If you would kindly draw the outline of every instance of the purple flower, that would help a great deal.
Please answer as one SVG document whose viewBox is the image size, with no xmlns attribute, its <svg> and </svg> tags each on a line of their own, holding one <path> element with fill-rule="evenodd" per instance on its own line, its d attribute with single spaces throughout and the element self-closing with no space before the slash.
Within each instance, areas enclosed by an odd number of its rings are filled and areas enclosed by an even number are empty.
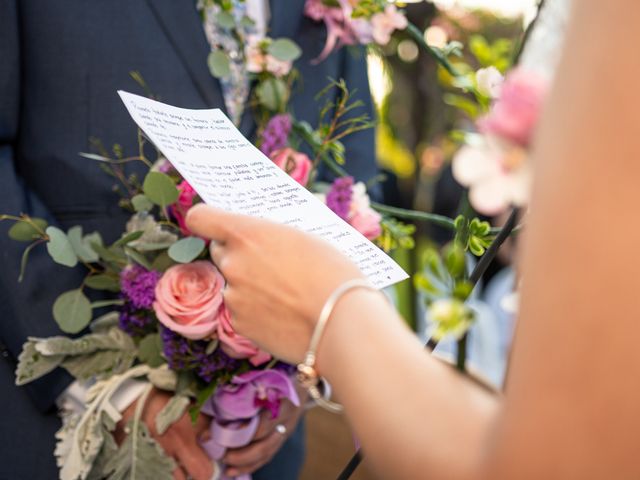
<svg viewBox="0 0 640 480">
<path fill-rule="evenodd" d="M 219 387 L 203 408 L 203 412 L 211 415 L 218 421 L 234 421 L 254 417 L 263 409 L 269 410 L 273 419 L 278 416 L 281 401 L 286 398 L 298 407 L 300 401 L 290 376 L 279 370 L 270 369 L 268 370 L 255 370 L 234 376 L 231 382 Z"/>
<path fill-rule="evenodd" d="M 131 303 L 134 308 L 139 309 L 151 309 L 155 298 L 155 288 L 157 283 L 161 276 L 159 272 L 153 271 L 149 271 L 136 264 L 128 267 L 123 270 L 120 275 L 121 290 L 124 295 L 126 300 Z"/>
<path fill-rule="evenodd" d="M 154 321 L 150 311 L 146 311 L 137 309 L 125 298 L 125 304 L 119 308 L 119 328 L 132 337 L 141 337 L 151 332 Z"/>
<path fill-rule="evenodd" d="M 265 155 L 269 156 L 275 151 L 286 147 L 288 143 L 288 139 L 292 126 L 291 117 L 287 114 L 279 114 L 271 118 L 267 124 L 262 134 L 262 140 L 260 149 Z"/>
<path fill-rule="evenodd" d="M 163 343 L 163 352 L 170 368 L 174 370 L 192 370 L 205 382 L 211 382 L 220 375 L 231 375 L 237 371 L 245 362 L 228 356 L 221 348 L 217 348 L 211 353 L 207 353 L 207 349 L 209 345 L 208 341 L 200 340 L 196 341 L 185 338 L 167 328 L 162 327 L 161 336 Z"/>
<path fill-rule="evenodd" d="M 326 196 L 326 203 L 329 208 L 340 217 L 346 221 L 348 217 L 352 201 L 354 181 L 353 177 L 342 177 L 335 180 Z"/>
</svg>

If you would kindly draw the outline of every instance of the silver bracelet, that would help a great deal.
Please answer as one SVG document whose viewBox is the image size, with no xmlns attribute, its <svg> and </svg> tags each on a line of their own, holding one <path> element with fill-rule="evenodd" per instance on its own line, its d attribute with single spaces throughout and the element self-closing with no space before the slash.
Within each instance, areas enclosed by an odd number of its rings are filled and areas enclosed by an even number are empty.
<svg viewBox="0 0 640 480">
<path fill-rule="evenodd" d="M 371 284 L 368 280 L 362 279 L 354 279 L 345 282 L 336 288 L 327 299 L 320 313 L 318 320 L 311 338 L 309 347 L 303 362 L 297 366 L 297 378 L 301 385 L 307 389 L 312 399 L 320 406 L 335 413 L 340 413 L 343 409 L 342 405 L 336 403 L 324 398 L 319 388 L 321 378 L 315 367 L 317 349 L 327 323 L 337 303 L 344 294 L 351 290 L 358 288 L 364 288 L 378 292 L 379 290 Z"/>
</svg>

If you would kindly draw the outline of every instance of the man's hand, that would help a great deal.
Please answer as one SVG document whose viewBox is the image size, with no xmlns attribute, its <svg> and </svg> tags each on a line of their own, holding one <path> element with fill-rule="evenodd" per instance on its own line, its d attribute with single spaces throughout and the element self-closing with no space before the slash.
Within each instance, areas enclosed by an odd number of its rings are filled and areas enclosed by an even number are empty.
<svg viewBox="0 0 640 480">
<path fill-rule="evenodd" d="M 178 466 L 174 472 L 174 479 L 179 480 L 185 480 L 189 478 L 196 480 L 210 480 L 214 471 L 214 464 L 200 446 L 198 440 L 203 432 L 208 429 L 208 420 L 201 415 L 196 425 L 192 424 L 187 412 L 176 422 L 168 428 L 164 434 L 159 435 L 155 426 L 155 418 L 172 396 L 155 388 L 148 397 L 142 416 L 142 420 L 146 424 L 155 440 L 161 445 L 166 454 L 174 458 Z M 118 424 L 114 436 L 119 445 L 127 435 L 123 428 L 132 417 L 133 418 L 137 402 L 135 402 L 123 412 L 123 418 Z"/>
<path fill-rule="evenodd" d="M 287 400 L 282 401 L 279 417 L 272 419 L 269 411 L 262 411 L 260 421 L 253 440 L 249 445 L 235 449 L 229 449 L 224 457 L 223 461 L 227 468 L 226 475 L 232 477 L 252 473 L 269 462 L 282 446 L 288 437 L 294 432 L 298 422 L 304 411 L 304 403 L 307 398 L 306 394 L 300 395 L 301 406 L 297 407 Z M 284 427 L 276 429 L 280 425 Z"/>
</svg>

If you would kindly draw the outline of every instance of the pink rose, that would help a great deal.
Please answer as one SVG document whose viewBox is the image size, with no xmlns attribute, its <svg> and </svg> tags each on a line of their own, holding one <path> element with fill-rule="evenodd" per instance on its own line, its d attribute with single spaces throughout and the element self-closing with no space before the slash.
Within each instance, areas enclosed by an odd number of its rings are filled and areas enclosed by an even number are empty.
<svg viewBox="0 0 640 480">
<path fill-rule="evenodd" d="M 290 175 L 297 182 L 304 186 L 307 184 L 312 167 L 312 162 L 306 154 L 287 147 L 276 151 L 272 152 L 270 156 L 271 160 L 281 169 Z"/>
<path fill-rule="evenodd" d="M 547 85 L 545 81 L 534 73 L 520 69 L 516 69 L 507 75 L 502 85 L 500 95 L 487 116 L 480 120 L 478 125 L 482 133 L 491 134 L 509 140 L 523 147 L 527 147 L 530 142 L 539 117 L 541 106 L 547 90 Z"/>
<path fill-rule="evenodd" d="M 236 333 L 231 324 L 231 317 L 229 312 L 223 304 L 220 312 L 217 332 L 221 347 L 224 352 L 231 357 L 239 359 L 249 358 L 249 361 L 255 366 L 261 365 L 271 359 L 271 355 L 261 350 L 249 339 Z"/>
<path fill-rule="evenodd" d="M 153 305 L 158 320 L 167 328 L 189 339 L 197 340 L 209 337 L 215 333 L 219 325 L 223 300 L 222 292 L 225 282 L 223 276 L 211 262 L 205 261 L 197 261 L 192 263 L 175 265 L 167 270 L 157 283 L 155 290 L 156 300 Z"/>
<path fill-rule="evenodd" d="M 177 187 L 180 193 L 177 202 L 170 207 L 170 213 L 177 221 L 183 235 L 187 236 L 191 236 L 191 233 L 187 227 L 185 219 L 188 211 L 193 205 L 194 201 L 197 196 L 197 192 L 193 188 L 186 180 L 183 180 Z"/>
</svg>

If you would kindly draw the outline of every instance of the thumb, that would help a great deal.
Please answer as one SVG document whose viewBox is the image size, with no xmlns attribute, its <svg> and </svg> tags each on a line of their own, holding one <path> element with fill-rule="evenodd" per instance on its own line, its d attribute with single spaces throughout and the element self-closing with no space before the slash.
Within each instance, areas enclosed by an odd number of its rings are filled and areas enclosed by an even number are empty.
<svg viewBox="0 0 640 480">
<path fill-rule="evenodd" d="M 226 243 L 232 235 L 234 230 L 233 225 L 238 224 L 239 216 L 205 204 L 198 204 L 189 209 L 186 218 L 186 224 L 188 228 L 193 234 L 213 241 L 219 243 Z"/>
</svg>

